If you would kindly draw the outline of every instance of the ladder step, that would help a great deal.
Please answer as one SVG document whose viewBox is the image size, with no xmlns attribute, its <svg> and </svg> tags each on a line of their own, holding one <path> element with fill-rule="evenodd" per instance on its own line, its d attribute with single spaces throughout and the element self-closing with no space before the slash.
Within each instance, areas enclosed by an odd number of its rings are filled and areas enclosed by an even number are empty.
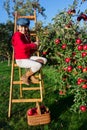
<svg viewBox="0 0 87 130">
<path fill-rule="evenodd" d="M 23 84 L 23 81 L 13 81 L 13 84 Z"/>
<path fill-rule="evenodd" d="M 15 62 L 14 67 L 18 67 L 18 66 Z"/>
<path fill-rule="evenodd" d="M 27 18 L 31 20 L 34 20 L 35 18 L 35 16 L 31 15 L 33 16 L 18 16 L 18 18 Z"/>
<path fill-rule="evenodd" d="M 42 102 L 42 99 L 41 98 L 35 99 L 31 98 L 33 99 L 12 99 L 12 103 L 16 103 L 29 102 Z"/>
<path fill-rule="evenodd" d="M 40 87 L 33 87 L 27 88 L 23 87 L 22 90 L 40 90 Z"/>
<path fill-rule="evenodd" d="M 19 80 L 21 81 L 13 81 L 13 84 L 24 84 L 23 81 Z M 39 84 L 40 82 L 40 81 L 37 83 L 32 83 L 35 84 Z"/>
</svg>

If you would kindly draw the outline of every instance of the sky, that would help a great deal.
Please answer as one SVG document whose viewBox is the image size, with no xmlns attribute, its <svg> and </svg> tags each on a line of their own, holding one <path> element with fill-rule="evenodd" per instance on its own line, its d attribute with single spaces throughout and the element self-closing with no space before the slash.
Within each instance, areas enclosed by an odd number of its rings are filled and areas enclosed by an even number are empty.
<svg viewBox="0 0 87 130">
<path fill-rule="evenodd" d="M 43 21 L 43 24 L 46 24 L 47 26 L 47 24 L 52 22 L 52 18 L 56 16 L 57 13 L 58 15 L 58 12 L 63 10 L 64 8 L 68 9 L 69 5 L 72 5 L 73 1 L 74 0 L 39 0 L 41 5 L 42 6 L 46 9 L 45 13 L 47 17 L 45 20 L 40 14 L 37 18 L 38 22 L 39 20 Z M 7 19 L 8 21 L 8 16 L 3 6 L 3 4 L 4 0 L 0 0 L 0 23 L 6 23 Z M 86 10 L 87 5 L 87 2 L 84 2 L 84 4 L 82 4 L 80 8 L 82 9 L 83 12 L 85 8 Z M 80 1 L 81 3 L 81 0 Z"/>
</svg>

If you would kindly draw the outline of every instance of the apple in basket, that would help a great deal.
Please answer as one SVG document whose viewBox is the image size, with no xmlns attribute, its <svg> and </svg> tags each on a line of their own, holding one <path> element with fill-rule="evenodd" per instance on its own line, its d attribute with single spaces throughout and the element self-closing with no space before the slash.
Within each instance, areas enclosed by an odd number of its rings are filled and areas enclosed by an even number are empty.
<svg viewBox="0 0 87 130">
<path fill-rule="evenodd" d="M 49 112 L 49 108 L 45 107 L 47 106 L 42 105 L 40 106 L 41 112 L 41 114 L 48 113 Z"/>
<path fill-rule="evenodd" d="M 27 113 L 30 117 L 31 116 L 37 114 L 37 110 L 36 112 L 37 108 L 30 108 Z"/>
<path fill-rule="evenodd" d="M 46 107 L 43 105 L 40 106 L 41 114 L 44 114 L 46 111 Z"/>
</svg>

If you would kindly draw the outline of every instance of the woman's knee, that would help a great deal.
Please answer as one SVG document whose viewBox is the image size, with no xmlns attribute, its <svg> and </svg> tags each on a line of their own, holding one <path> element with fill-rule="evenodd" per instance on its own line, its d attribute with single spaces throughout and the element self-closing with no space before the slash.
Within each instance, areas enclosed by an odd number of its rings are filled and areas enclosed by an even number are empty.
<svg viewBox="0 0 87 130">
<path fill-rule="evenodd" d="M 41 69 L 42 65 L 43 64 L 37 63 L 35 63 L 35 65 L 31 67 L 32 71 L 35 72 L 39 71 Z"/>
</svg>

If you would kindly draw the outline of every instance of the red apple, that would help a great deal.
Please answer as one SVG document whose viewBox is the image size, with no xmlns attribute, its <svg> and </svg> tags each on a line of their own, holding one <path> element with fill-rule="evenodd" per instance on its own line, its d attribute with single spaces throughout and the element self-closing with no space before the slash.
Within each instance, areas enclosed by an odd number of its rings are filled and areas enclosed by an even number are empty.
<svg viewBox="0 0 87 130">
<path fill-rule="evenodd" d="M 28 111 L 28 115 L 31 116 L 35 114 L 37 114 L 37 108 L 30 108 Z"/>
<path fill-rule="evenodd" d="M 43 55 L 47 55 L 47 51 L 43 51 Z"/>
<path fill-rule="evenodd" d="M 80 85 L 82 83 L 79 81 L 77 81 L 77 85 Z"/>
<path fill-rule="evenodd" d="M 71 59 L 69 58 L 65 58 L 65 62 L 68 63 L 69 63 Z"/>
<path fill-rule="evenodd" d="M 80 110 L 83 112 L 85 112 L 87 109 L 87 107 L 85 105 L 81 105 L 83 106 L 80 106 Z"/>
<path fill-rule="evenodd" d="M 59 38 L 57 39 L 55 39 L 55 44 L 59 44 L 61 41 Z"/>
<path fill-rule="evenodd" d="M 83 72 L 87 72 L 87 67 L 86 67 L 82 69 Z"/>
<path fill-rule="evenodd" d="M 79 78 L 78 77 L 77 84 L 80 85 L 83 81 L 83 79 Z"/>
<path fill-rule="evenodd" d="M 86 52 L 82 52 L 82 57 L 84 58 L 87 54 Z"/>
<path fill-rule="evenodd" d="M 79 38 L 76 39 L 76 44 L 81 44 L 82 42 L 83 41 Z"/>
<path fill-rule="evenodd" d="M 82 66 L 80 65 L 76 67 L 79 69 L 82 69 Z"/>
<path fill-rule="evenodd" d="M 62 44 L 62 49 L 66 49 L 67 45 L 68 44 Z"/>
<path fill-rule="evenodd" d="M 28 111 L 28 115 L 31 116 L 34 114 L 32 110 L 32 109 L 31 107 Z"/>
<path fill-rule="evenodd" d="M 83 50 L 83 45 L 78 45 L 77 47 L 79 51 L 82 50 Z"/>
<path fill-rule="evenodd" d="M 72 66 L 68 66 L 67 69 L 68 72 L 71 72 L 72 70 Z"/>
<path fill-rule="evenodd" d="M 83 82 L 83 79 L 82 78 L 78 78 L 78 80 L 76 81 Z"/>
<path fill-rule="evenodd" d="M 83 50 L 87 50 L 87 44 L 85 45 L 83 45 Z"/>
<path fill-rule="evenodd" d="M 65 92 L 61 90 L 59 91 L 59 95 L 65 95 Z"/>
<path fill-rule="evenodd" d="M 82 87 L 83 89 L 87 89 L 87 84 L 83 84 Z"/>
</svg>

